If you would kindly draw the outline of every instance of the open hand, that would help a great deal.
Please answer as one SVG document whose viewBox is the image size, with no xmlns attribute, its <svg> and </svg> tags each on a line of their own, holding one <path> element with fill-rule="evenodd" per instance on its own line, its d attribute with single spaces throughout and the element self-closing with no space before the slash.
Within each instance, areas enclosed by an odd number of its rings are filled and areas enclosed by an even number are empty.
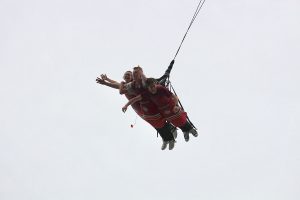
<svg viewBox="0 0 300 200">
<path fill-rule="evenodd" d="M 108 79 L 106 74 L 101 74 L 101 78 L 104 80 L 107 80 Z"/>
<path fill-rule="evenodd" d="M 100 84 L 104 84 L 105 82 L 106 81 L 101 78 L 97 77 L 96 80 L 97 83 Z"/>
</svg>

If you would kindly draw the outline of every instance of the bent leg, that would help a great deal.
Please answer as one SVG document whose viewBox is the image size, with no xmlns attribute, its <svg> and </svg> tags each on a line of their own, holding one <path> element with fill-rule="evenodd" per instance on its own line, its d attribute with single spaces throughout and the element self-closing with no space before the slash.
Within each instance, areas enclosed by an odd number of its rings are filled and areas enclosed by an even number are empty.
<svg viewBox="0 0 300 200">
<path fill-rule="evenodd" d="M 172 116 L 167 118 L 167 121 L 171 122 L 173 125 L 180 128 L 186 124 L 187 120 L 187 113 L 185 112 L 179 111 L 181 112 L 179 112 Z"/>
</svg>

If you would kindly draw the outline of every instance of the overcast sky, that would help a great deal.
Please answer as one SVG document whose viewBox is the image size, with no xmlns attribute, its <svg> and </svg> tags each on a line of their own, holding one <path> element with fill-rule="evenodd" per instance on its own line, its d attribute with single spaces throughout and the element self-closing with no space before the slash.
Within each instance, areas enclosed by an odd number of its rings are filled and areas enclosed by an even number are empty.
<svg viewBox="0 0 300 200">
<path fill-rule="evenodd" d="M 155 1 L 137 0 L 115 1 L 77 0 L 40 0 L 0 0 L 0 200 L 117 200 L 121 199 L 140 200 L 186 199 L 191 200 L 267 200 L 300 200 L 300 59 L 300 0 L 280 0 L 227 0 L 207 0 L 190 31 L 176 60 L 171 76 L 171 80 L 189 116 L 198 129 L 200 135 L 186 143 L 180 130 L 174 150 L 161 151 L 161 139 L 156 137 L 155 130 L 138 117 L 135 128 L 129 128 L 137 116 L 130 108 L 125 115 L 121 110 L 127 99 L 114 90 L 95 83 L 96 77 L 103 73 L 116 80 L 121 81 L 123 72 L 137 65 L 142 66 L 147 77 L 160 77 L 174 56 L 199 0 L 171 0 Z"/>
</svg>

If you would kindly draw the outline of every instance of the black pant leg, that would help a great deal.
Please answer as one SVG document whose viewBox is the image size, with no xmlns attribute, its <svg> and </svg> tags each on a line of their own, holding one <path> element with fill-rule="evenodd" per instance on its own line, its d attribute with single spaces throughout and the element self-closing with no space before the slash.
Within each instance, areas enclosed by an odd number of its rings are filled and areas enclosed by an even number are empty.
<svg viewBox="0 0 300 200">
<path fill-rule="evenodd" d="M 169 141 L 174 140 L 173 133 L 172 135 L 173 126 L 170 124 L 168 123 L 167 122 L 163 128 L 158 128 L 156 129 L 160 135 L 162 137 L 163 141 Z"/>
<path fill-rule="evenodd" d="M 186 122 L 183 126 L 179 127 L 182 131 L 182 132 L 186 132 L 190 131 L 193 127 L 191 125 L 187 120 Z"/>
</svg>

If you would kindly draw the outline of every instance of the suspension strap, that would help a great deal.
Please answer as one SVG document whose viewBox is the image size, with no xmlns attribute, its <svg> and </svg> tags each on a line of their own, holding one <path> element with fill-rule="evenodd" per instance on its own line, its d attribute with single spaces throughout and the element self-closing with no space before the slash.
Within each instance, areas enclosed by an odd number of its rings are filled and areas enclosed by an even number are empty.
<svg viewBox="0 0 300 200">
<path fill-rule="evenodd" d="M 188 32 L 196 18 L 203 5 L 205 2 L 205 0 L 200 0 L 195 11 L 191 21 L 184 36 L 174 57 L 173 59 L 174 61 L 176 57 L 179 52 Z"/>
</svg>

